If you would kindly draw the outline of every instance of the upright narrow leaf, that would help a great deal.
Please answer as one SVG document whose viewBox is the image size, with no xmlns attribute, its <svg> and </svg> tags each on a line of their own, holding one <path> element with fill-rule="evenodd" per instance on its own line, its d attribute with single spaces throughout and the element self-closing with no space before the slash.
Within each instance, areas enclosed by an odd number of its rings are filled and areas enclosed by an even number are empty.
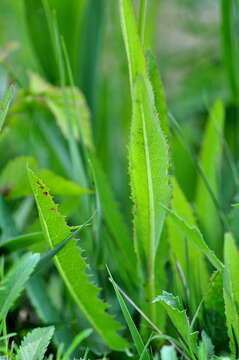
<svg viewBox="0 0 239 360">
<path fill-rule="evenodd" d="M 204 256 L 200 250 L 195 246 L 185 234 L 184 232 L 180 231 L 171 217 L 167 217 L 168 233 L 168 237 L 170 245 L 170 250 L 171 260 L 174 270 L 174 274 L 176 289 L 180 291 L 180 296 L 184 299 L 186 294 L 187 295 L 192 313 L 194 313 L 208 286 L 208 274 Z M 196 226 L 196 222 L 191 208 L 185 196 L 179 186 L 175 178 L 171 177 L 172 191 L 172 208 L 178 215 L 182 217 L 192 226 Z"/>
<path fill-rule="evenodd" d="M 145 292 L 146 306 L 144 310 L 150 316 L 152 320 L 156 320 L 156 314 L 155 307 L 152 302 L 156 295 L 155 290 L 155 261 L 159 242 L 165 216 L 165 212 L 159 203 L 168 204 L 169 198 L 168 169 L 168 150 L 165 138 L 159 124 L 153 91 L 147 75 L 145 58 L 141 42 L 140 43 L 134 11 L 131 0 L 120 0 L 120 7 L 122 28 L 128 60 L 132 100 L 132 119 L 129 151 L 130 171 L 130 177 L 132 194 L 132 198 L 135 206 L 134 211 L 134 220 L 135 244 L 141 269 L 145 268 L 146 278 L 144 281 L 146 285 Z"/>
<path fill-rule="evenodd" d="M 222 102 L 217 101 L 211 110 L 204 137 L 201 149 L 200 158 L 200 165 L 215 197 L 218 199 L 220 193 L 218 177 L 219 173 L 222 156 L 223 142 L 222 138 L 223 134 L 224 120 L 224 108 Z M 218 211 L 205 183 L 201 177 L 199 177 L 197 186 L 196 199 L 196 209 L 203 232 L 204 231 L 206 239 L 211 248 L 218 254 L 221 248 L 221 230 L 222 232 Z"/>
<path fill-rule="evenodd" d="M 197 246 L 208 259 L 211 263 L 217 270 L 221 271 L 225 268 L 223 264 L 218 258 L 213 251 L 209 248 L 204 239 L 202 234 L 199 229 L 195 226 L 192 226 L 187 223 L 188 222 L 173 211 L 169 209 L 166 210 L 174 222 L 182 231 L 188 239 L 193 242 L 195 246 Z"/>
<path fill-rule="evenodd" d="M 154 276 L 155 266 L 155 259 L 165 216 L 165 211 L 160 204 L 168 205 L 169 197 L 168 168 L 168 152 L 167 145 L 159 124 L 155 111 L 151 85 L 146 77 L 139 77 L 135 85 L 135 91 L 133 107 L 133 113 L 129 152 L 130 150 L 130 173 L 132 194 L 132 198 L 135 205 L 134 216 L 134 224 L 136 247 L 141 264 L 146 264 L 147 268 L 147 281 L 149 286 L 147 295 L 149 304 L 155 296 Z M 150 316 L 154 317 L 153 312 Z"/>
<path fill-rule="evenodd" d="M 231 350 L 235 356 L 235 358 L 238 358 L 239 340 L 239 314 L 238 310 L 239 302 L 239 288 L 238 279 L 239 257 L 239 252 L 235 243 L 233 236 L 229 233 L 225 235 L 224 256 L 225 267 L 223 284 L 225 307 L 225 311 L 228 331 L 228 335 L 230 339 L 230 346 Z"/>
<path fill-rule="evenodd" d="M 99 293 L 99 289 L 89 281 L 89 276 L 86 272 L 87 266 L 83 257 L 81 249 L 77 245 L 74 238 L 55 256 L 55 263 L 70 293 L 81 310 L 92 325 L 111 348 L 117 350 L 123 350 L 127 347 L 127 343 L 116 333 L 121 327 L 110 315 L 106 313 L 107 305 L 98 298 Z M 70 229 L 67 225 L 64 218 L 59 212 L 56 205 L 49 193 L 49 190 L 33 172 L 29 170 L 29 178 L 38 208 L 41 224 L 46 240 L 52 249 L 70 235 Z"/>
<path fill-rule="evenodd" d="M 124 279 L 135 285 L 137 282 L 137 278 L 132 276 L 135 270 L 136 264 L 136 256 L 134 250 L 132 238 L 128 228 L 114 198 L 112 191 L 100 163 L 97 159 L 95 154 L 91 153 L 90 157 L 92 165 L 92 169 L 94 177 L 96 188 L 99 198 L 105 221 L 114 239 L 113 244 L 114 249 L 115 247 L 115 255 L 121 257 L 121 262 L 123 259 L 124 265 L 122 268 L 117 269 L 118 273 L 123 275 Z"/>
</svg>

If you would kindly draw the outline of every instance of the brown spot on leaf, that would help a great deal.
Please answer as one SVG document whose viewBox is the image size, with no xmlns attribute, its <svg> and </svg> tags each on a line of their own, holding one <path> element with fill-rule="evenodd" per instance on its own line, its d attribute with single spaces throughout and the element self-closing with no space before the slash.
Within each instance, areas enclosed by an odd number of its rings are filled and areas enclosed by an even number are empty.
<svg viewBox="0 0 239 360">
<path fill-rule="evenodd" d="M 2 195 L 5 197 L 9 196 L 11 192 L 12 188 L 9 186 L 5 186 L 2 190 Z"/>
<path fill-rule="evenodd" d="M 50 208 L 51 211 L 56 211 L 56 208 Z"/>
<path fill-rule="evenodd" d="M 49 193 L 45 191 L 44 193 L 43 191 L 43 195 L 47 196 L 48 194 Z"/>
<path fill-rule="evenodd" d="M 38 180 L 36 182 L 42 190 L 43 188 L 44 190 L 44 185 Z"/>
</svg>

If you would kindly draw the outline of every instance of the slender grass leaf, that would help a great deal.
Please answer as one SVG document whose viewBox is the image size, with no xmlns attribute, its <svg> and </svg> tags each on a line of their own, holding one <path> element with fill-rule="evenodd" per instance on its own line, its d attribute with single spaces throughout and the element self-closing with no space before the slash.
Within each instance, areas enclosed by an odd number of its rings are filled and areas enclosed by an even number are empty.
<svg viewBox="0 0 239 360">
<path fill-rule="evenodd" d="M 146 352 L 144 343 L 131 316 L 123 298 L 120 292 L 119 291 L 117 286 L 113 279 L 113 278 L 110 272 L 109 271 L 111 281 L 115 291 L 119 304 L 130 332 L 136 348 L 139 356 L 141 356 L 141 354 L 145 351 L 145 352 L 145 354 L 142 360 L 150 360 L 149 354 L 147 350 Z"/>
<path fill-rule="evenodd" d="M 178 227 L 172 218 L 168 217 L 167 221 L 168 229 L 168 237 L 170 245 L 170 256 L 174 271 L 175 281 L 175 286 L 180 295 L 185 301 L 189 301 L 191 311 L 194 313 L 200 301 L 208 286 L 208 273 L 204 256 L 200 250 L 185 236 L 185 233 L 178 231 Z M 172 190 L 172 202 L 171 204 L 173 211 L 186 220 L 190 226 L 196 226 L 196 222 L 190 205 L 174 177 L 171 178 Z"/>
<path fill-rule="evenodd" d="M 124 220 L 122 215 L 119 210 L 111 189 L 101 165 L 94 153 L 90 153 L 90 160 L 92 165 L 92 169 L 97 192 L 99 196 L 101 208 L 107 225 L 114 239 L 115 255 L 120 256 L 124 263 L 124 267 L 117 269 L 118 274 L 123 273 L 122 275 L 127 282 L 137 282 L 136 276 L 133 280 L 131 275 L 134 273 L 136 266 L 136 256 L 134 251 L 133 242 L 130 235 L 128 227 Z"/>
<path fill-rule="evenodd" d="M 116 333 L 121 327 L 106 311 L 107 305 L 98 298 L 99 293 L 99 289 L 89 282 L 89 276 L 86 272 L 87 268 L 87 264 L 82 256 L 82 250 L 76 244 L 76 242 L 73 238 L 55 257 L 55 263 L 69 291 L 81 310 L 92 325 L 111 348 L 118 350 L 124 350 L 127 346 L 127 342 Z M 70 230 L 63 217 L 59 212 L 56 205 L 49 194 L 49 190 L 33 172 L 29 170 L 29 178 L 38 208 L 40 218 L 43 230 L 46 240 L 52 249 L 70 235 Z"/>
<path fill-rule="evenodd" d="M 201 149 L 199 164 L 216 198 L 219 198 L 220 191 L 218 179 L 218 175 L 222 158 L 223 144 L 222 135 L 223 137 L 224 119 L 224 107 L 222 102 L 217 101 L 211 109 L 209 119 L 206 127 L 203 141 Z M 218 254 L 220 254 L 222 235 L 222 230 L 218 211 L 203 180 L 200 176 L 198 179 L 196 195 L 196 202 L 195 204 L 201 227 L 204 232 L 209 245 Z"/>
<path fill-rule="evenodd" d="M 48 346 L 54 332 L 54 328 L 55 327 L 51 326 L 49 327 L 41 328 L 37 328 L 27 334 L 21 343 L 18 354 L 17 355 L 17 359 L 22 360 L 41 360 L 43 359 Z"/>
<path fill-rule="evenodd" d="M 92 329 L 85 329 L 85 330 L 78 334 L 74 339 L 71 344 L 66 351 L 63 357 L 63 360 L 67 360 L 69 359 L 71 355 L 80 343 L 85 340 L 85 339 L 91 335 L 92 331 Z"/>
<path fill-rule="evenodd" d="M 235 9 L 235 0 L 221 0 L 221 15 L 222 25 L 221 27 L 223 44 L 224 58 L 225 65 L 227 73 L 228 80 L 231 92 L 231 97 L 234 102 L 238 103 L 239 90 L 238 73 L 239 56 L 238 51 L 237 44 L 238 40 L 236 36 L 234 26 L 235 22 L 235 18 L 237 15 Z"/>
<path fill-rule="evenodd" d="M 224 267 L 223 263 L 219 260 L 215 254 L 208 246 L 204 240 L 203 236 L 199 229 L 195 226 L 190 226 L 183 218 L 178 215 L 173 211 L 169 209 L 167 209 L 167 211 L 169 215 L 177 226 L 180 228 L 190 241 L 192 241 L 194 244 L 196 246 L 201 250 L 211 263 L 217 270 L 221 271 L 225 268 Z"/>
<path fill-rule="evenodd" d="M 239 252 L 236 245 L 235 241 L 233 237 L 230 233 L 225 234 L 224 253 L 224 259 L 225 265 L 223 287 L 224 291 L 225 311 L 228 331 L 228 335 L 230 340 L 230 347 L 232 352 L 236 358 L 238 358 L 239 344 L 239 315 L 238 311 L 239 301 L 239 288 L 238 279 L 239 257 Z"/>
<path fill-rule="evenodd" d="M 0 320 L 6 317 L 7 314 L 10 309 L 23 290 L 23 289 L 39 260 L 40 256 L 39 254 L 28 253 L 19 259 L 16 263 L 10 270 L 0 283 Z"/>
<path fill-rule="evenodd" d="M 0 103 L 0 131 L 1 131 L 9 108 L 13 95 L 13 91 L 14 91 L 12 86 L 10 87 L 9 87 L 3 99 Z"/>
</svg>

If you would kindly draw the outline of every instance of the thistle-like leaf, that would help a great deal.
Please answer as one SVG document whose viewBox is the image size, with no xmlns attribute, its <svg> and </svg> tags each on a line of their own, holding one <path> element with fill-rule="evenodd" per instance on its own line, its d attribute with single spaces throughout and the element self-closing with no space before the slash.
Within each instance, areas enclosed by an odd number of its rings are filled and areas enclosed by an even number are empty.
<svg viewBox="0 0 239 360">
<path fill-rule="evenodd" d="M 27 254 L 20 258 L 16 263 L 9 271 L 0 283 L 0 321 L 5 318 L 8 312 L 20 294 L 23 290 L 25 285 L 33 271 L 41 256 L 38 254 L 27 253 Z"/>
<path fill-rule="evenodd" d="M 37 328 L 27 334 L 21 343 L 17 356 L 17 360 L 42 360 L 44 356 L 50 341 L 53 335 L 54 331 L 54 327 L 50 325 L 50 327 L 41 328 Z"/>
<path fill-rule="evenodd" d="M 99 289 L 89 281 L 89 275 L 86 273 L 87 265 L 82 255 L 82 251 L 77 245 L 74 238 L 55 256 L 55 263 L 69 291 L 82 312 L 108 345 L 111 348 L 117 350 L 124 350 L 127 346 L 126 341 L 116 332 L 120 329 L 120 325 L 110 315 L 106 313 L 107 305 L 99 299 Z M 29 178 L 37 205 L 43 232 L 50 248 L 52 249 L 70 235 L 70 229 L 67 225 L 64 218 L 59 212 L 55 203 L 49 193 L 49 189 L 43 183 L 32 171 L 29 171 Z"/>
</svg>

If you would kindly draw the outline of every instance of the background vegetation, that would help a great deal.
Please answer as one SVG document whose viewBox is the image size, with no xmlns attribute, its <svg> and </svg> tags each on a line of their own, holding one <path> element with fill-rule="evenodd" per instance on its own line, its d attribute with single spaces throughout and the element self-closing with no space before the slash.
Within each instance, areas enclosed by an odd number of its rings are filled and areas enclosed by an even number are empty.
<svg viewBox="0 0 239 360">
<path fill-rule="evenodd" d="M 0 356 L 12 359 L 111 359 L 172 360 L 183 358 L 197 360 L 239 358 L 239 294 L 238 275 L 239 207 L 238 203 L 239 91 L 238 2 L 234 0 L 209 1 L 177 0 L 96 0 L 1 0 L 0 11 L 0 322 Z"/>
</svg>

